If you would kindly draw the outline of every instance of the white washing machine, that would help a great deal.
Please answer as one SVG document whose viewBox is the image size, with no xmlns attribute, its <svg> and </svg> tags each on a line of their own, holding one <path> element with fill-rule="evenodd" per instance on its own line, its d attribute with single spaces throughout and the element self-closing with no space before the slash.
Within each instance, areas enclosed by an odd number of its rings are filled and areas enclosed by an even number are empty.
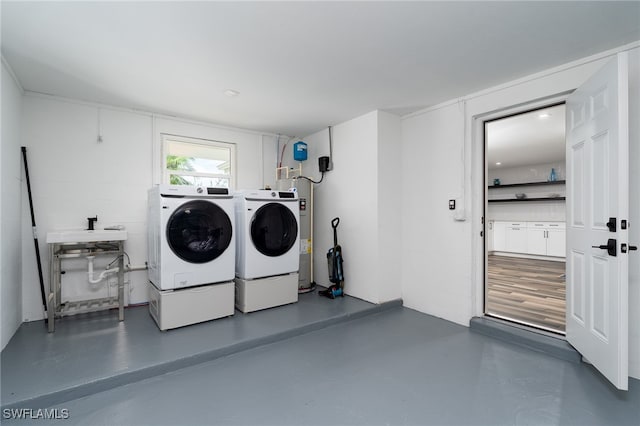
<svg viewBox="0 0 640 426">
<path fill-rule="evenodd" d="M 226 189 L 189 186 L 158 185 L 148 191 L 148 277 L 154 288 L 150 288 L 150 312 L 162 330 L 234 314 L 235 243 L 234 232 L 235 215 L 233 195 Z M 202 303 L 205 298 L 212 303 Z M 187 312 L 190 310 L 199 310 L 199 312 Z"/>
<path fill-rule="evenodd" d="M 226 189 L 173 185 L 159 185 L 149 190 L 149 219 L 148 223 L 149 279 L 160 290 L 174 289 L 234 280 L 235 272 L 235 241 L 233 233 L 235 220 L 233 195 Z"/>
<path fill-rule="evenodd" d="M 235 206 L 237 238 L 236 257 L 236 307 L 243 312 L 249 312 L 298 301 L 297 286 L 300 248 L 299 235 L 299 201 L 296 191 L 246 190 L 235 193 Z"/>
</svg>

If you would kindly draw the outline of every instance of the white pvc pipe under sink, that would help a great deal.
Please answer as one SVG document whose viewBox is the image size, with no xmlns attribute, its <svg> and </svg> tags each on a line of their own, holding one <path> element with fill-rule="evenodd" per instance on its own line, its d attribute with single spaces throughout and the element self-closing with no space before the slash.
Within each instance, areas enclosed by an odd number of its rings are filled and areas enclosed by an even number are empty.
<svg viewBox="0 0 640 426">
<path fill-rule="evenodd" d="M 100 273 L 97 279 L 94 278 L 94 262 L 95 256 L 87 256 L 88 264 L 88 279 L 90 283 L 95 284 L 100 282 L 105 279 L 108 274 L 115 273 L 119 272 L 119 267 L 112 268 L 110 269 L 106 269 Z"/>
</svg>

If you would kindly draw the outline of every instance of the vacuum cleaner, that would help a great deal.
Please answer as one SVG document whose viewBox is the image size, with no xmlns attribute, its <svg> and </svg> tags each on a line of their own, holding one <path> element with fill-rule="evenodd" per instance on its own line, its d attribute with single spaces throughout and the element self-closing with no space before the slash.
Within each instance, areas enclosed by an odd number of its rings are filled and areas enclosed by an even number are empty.
<svg viewBox="0 0 640 426">
<path fill-rule="evenodd" d="M 344 286 L 343 263 L 342 250 L 340 245 L 338 245 L 337 232 L 337 228 L 341 219 L 336 217 L 331 222 L 334 235 L 334 246 L 327 252 L 328 272 L 330 282 L 334 283 L 326 289 L 319 291 L 320 295 L 333 299 L 337 297 L 344 296 L 343 288 Z"/>
</svg>

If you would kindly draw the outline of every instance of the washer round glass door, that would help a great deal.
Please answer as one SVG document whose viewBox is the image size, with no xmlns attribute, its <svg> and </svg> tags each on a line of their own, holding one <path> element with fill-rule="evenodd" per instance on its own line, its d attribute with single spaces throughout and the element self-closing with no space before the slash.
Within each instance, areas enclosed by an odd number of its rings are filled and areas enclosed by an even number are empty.
<svg viewBox="0 0 640 426">
<path fill-rule="evenodd" d="M 260 207 L 254 215 L 251 225 L 251 238 L 254 245 L 258 251 L 264 255 L 274 257 L 280 256 L 288 252 L 295 243 L 298 235 L 298 227 L 296 217 L 289 208 L 279 203 L 269 203 Z"/>
<path fill-rule="evenodd" d="M 192 263 L 204 263 L 209 262 L 217 258 L 229 247 L 232 237 L 232 225 L 230 219 L 223 209 L 214 203 L 202 200 L 194 200 L 185 203 L 173 212 L 168 221 L 166 231 L 166 235 L 169 246 L 176 255 L 183 260 Z"/>
</svg>

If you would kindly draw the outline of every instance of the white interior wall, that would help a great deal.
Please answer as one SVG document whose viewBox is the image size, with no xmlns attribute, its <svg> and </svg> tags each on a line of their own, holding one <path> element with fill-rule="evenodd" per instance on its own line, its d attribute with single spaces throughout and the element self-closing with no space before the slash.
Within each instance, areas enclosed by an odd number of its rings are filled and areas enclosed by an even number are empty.
<svg viewBox="0 0 640 426">
<path fill-rule="evenodd" d="M 543 201 L 541 202 L 524 202 L 490 203 L 486 213 L 487 220 L 519 221 L 565 221 L 566 201 Z M 518 167 L 504 168 L 497 168 L 488 171 L 487 185 L 493 185 L 493 178 L 499 178 L 502 185 L 514 183 L 533 182 L 542 182 L 546 181 L 553 167 L 558 180 L 566 180 L 566 167 L 564 162 L 554 162 L 556 163 L 536 164 Z M 551 194 L 566 195 L 566 185 L 553 185 L 551 186 L 537 186 L 494 188 L 488 190 L 488 199 L 514 198 L 516 193 L 525 193 L 528 198 L 547 197 Z"/>
<path fill-rule="evenodd" d="M 277 160 L 277 153 L 278 149 L 277 144 L 277 137 L 273 135 L 262 135 L 262 147 L 261 149 L 264 169 L 263 174 L 262 187 L 266 187 L 275 188 Z"/>
<path fill-rule="evenodd" d="M 374 111 L 333 127 L 333 170 L 326 173 L 323 183 L 315 186 L 314 229 L 314 280 L 321 285 L 329 285 L 326 252 L 333 244 L 333 235 L 330 221 L 339 216 L 338 241 L 344 250 L 345 293 L 375 303 L 379 303 L 401 298 L 399 248 L 401 244 L 398 221 L 400 205 L 399 183 L 400 152 L 399 148 L 400 132 L 400 117 L 380 111 Z M 329 138 L 327 128 L 303 138 L 308 145 L 308 160 L 302 164 L 304 174 L 317 180 L 321 177 L 318 168 L 318 156 L 329 156 Z M 291 145 L 297 141 L 293 139 L 285 149 L 283 165 L 294 167 L 298 166 L 292 159 Z"/>
<path fill-rule="evenodd" d="M 566 218 L 566 203 L 563 201 L 545 201 L 541 202 L 526 202 L 490 203 L 486 213 L 487 221 L 493 220 L 500 221 L 549 221 L 564 222 Z"/>
<path fill-rule="evenodd" d="M 22 320 L 22 295 L 21 280 L 22 260 L 21 256 L 22 242 L 20 233 L 22 193 L 21 180 L 22 167 L 21 138 L 22 89 L 14 79 L 10 70 L 3 59 L 0 84 L 1 90 L 1 110 L 0 177 L 1 181 L 0 216 L 0 350 L 4 348 L 19 326 Z M 30 240 L 30 246 L 33 251 L 33 244 Z"/>
<path fill-rule="evenodd" d="M 338 241 L 342 247 L 344 259 L 345 293 L 375 303 L 379 301 L 377 277 L 373 259 L 377 259 L 378 227 L 377 160 L 377 111 L 370 113 L 333 127 L 333 170 L 326 173 L 323 183 L 315 186 L 314 200 L 314 278 L 317 284 L 329 285 L 326 255 L 327 250 L 333 246 L 333 234 L 330 221 L 339 216 Z M 328 130 L 323 130 L 303 139 L 308 145 L 308 159 L 303 168 L 305 175 L 319 176 L 317 157 L 329 155 Z M 293 157 L 285 153 L 285 160 L 292 166 L 293 160 L 286 160 Z"/>
<path fill-rule="evenodd" d="M 488 170 L 487 185 L 493 185 L 494 178 L 499 178 L 502 185 L 509 184 L 532 182 L 544 182 L 548 180 L 552 168 L 554 168 L 557 180 L 566 180 L 566 166 L 564 161 L 558 162 L 539 164 L 534 164 L 516 167 L 498 167 Z M 534 189 L 538 189 L 538 187 L 531 187 Z M 556 187 L 550 187 L 552 190 Z M 551 190 L 547 187 L 547 191 Z"/>
<path fill-rule="evenodd" d="M 400 117 L 379 110 L 378 115 L 378 176 L 377 180 L 378 190 L 378 229 L 377 258 L 378 302 L 384 302 L 402 298 L 401 284 L 402 280 L 401 255 L 402 240 L 401 225 L 401 193 L 402 189 L 401 172 L 402 168 L 401 131 L 401 122 Z"/>
<path fill-rule="evenodd" d="M 472 277 L 472 230 L 470 221 L 454 221 L 454 213 L 448 209 L 448 199 L 462 199 L 464 123 L 464 108 L 459 104 L 455 103 L 416 117 L 403 120 L 402 125 L 402 227 L 402 296 L 405 306 L 461 324 L 468 325 L 471 309 L 471 300 L 468 287 Z"/>
<path fill-rule="evenodd" d="M 162 133 L 234 143 L 236 148 L 237 187 L 260 188 L 274 163 L 274 157 L 262 155 L 275 147 L 273 135 L 217 126 L 210 124 L 160 116 L 145 112 L 129 110 L 48 96 L 27 93 L 24 100 L 22 133 L 24 144 L 28 147 L 35 209 L 40 237 L 40 247 L 46 286 L 49 282 L 46 233 L 54 229 L 86 228 L 86 217 L 98 215 L 97 228 L 115 224 L 124 225 L 129 233 L 124 250 L 129 254 L 132 266 L 144 266 L 146 259 L 146 220 L 147 190 L 161 179 L 160 142 Z M 28 205 L 22 201 L 23 319 L 27 321 L 43 318 L 35 259 L 28 216 Z M 114 282 L 103 285 L 90 285 L 86 280 L 86 260 L 65 261 L 63 296 L 71 300 L 101 297 L 115 290 Z M 147 302 L 147 271 L 136 271 L 126 274 L 128 303 Z M 105 256 L 104 259 L 96 258 L 96 267 L 102 267 L 111 259 Z M 98 133 L 102 135 L 102 143 L 97 142 Z"/>
<path fill-rule="evenodd" d="M 40 248 L 46 287 L 49 282 L 49 257 L 46 234 L 55 229 L 87 229 L 87 217 L 98 216 L 97 228 L 117 224 L 124 225 L 129 233 L 124 250 L 129 254 L 132 265 L 144 265 L 146 260 L 146 193 L 151 184 L 151 139 L 152 123 L 149 115 L 135 113 L 45 97 L 27 95 L 24 99 L 23 137 L 30 154 L 30 173 L 35 212 L 40 238 Z M 25 321 L 41 319 L 43 315 L 33 249 L 28 249 L 26 242 L 31 234 L 27 220 L 28 206 L 23 202 L 23 317 Z M 74 300 L 107 296 L 108 291 L 114 296 L 116 289 L 112 284 L 89 285 L 86 279 L 86 259 L 64 261 L 63 298 Z M 146 301 L 146 272 L 126 273 L 129 284 L 127 294 L 131 303 Z M 113 259 L 107 256 L 98 256 L 96 267 L 101 267 Z M 102 136 L 103 142 L 97 142 L 98 135 Z"/>
<path fill-rule="evenodd" d="M 534 101 L 539 103 L 575 89 L 601 66 L 612 52 L 605 53 L 550 70 L 408 116 L 402 121 L 403 177 L 403 282 L 402 289 L 404 302 L 406 306 L 465 325 L 475 315 L 482 315 L 484 242 L 480 235 L 484 203 L 482 117 L 496 114 L 500 111 L 524 106 Z M 639 255 L 630 257 L 630 376 L 640 378 L 640 302 Z M 459 222 L 439 212 L 446 207 L 446 198 L 454 198 L 461 193 L 453 181 L 460 175 L 465 175 L 464 188 L 467 221 Z M 630 168 L 635 171 L 635 185 L 631 192 L 631 222 L 640 223 L 640 211 L 638 204 L 637 170 L 640 166 L 638 129 L 632 130 Z M 636 83 L 630 117 L 640 116 L 637 97 L 637 65 L 639 54 L 635 47 L 630 61 L 635 63 L 636 72 L 630 79 Z M 417 194 L 428 196 L 428 201 L 421 201 Z M 457 155 L 461 149 L 464 153 L 464 161 Z M 430 249 L 435 241 L 438 250 Z"/>
</svg>

